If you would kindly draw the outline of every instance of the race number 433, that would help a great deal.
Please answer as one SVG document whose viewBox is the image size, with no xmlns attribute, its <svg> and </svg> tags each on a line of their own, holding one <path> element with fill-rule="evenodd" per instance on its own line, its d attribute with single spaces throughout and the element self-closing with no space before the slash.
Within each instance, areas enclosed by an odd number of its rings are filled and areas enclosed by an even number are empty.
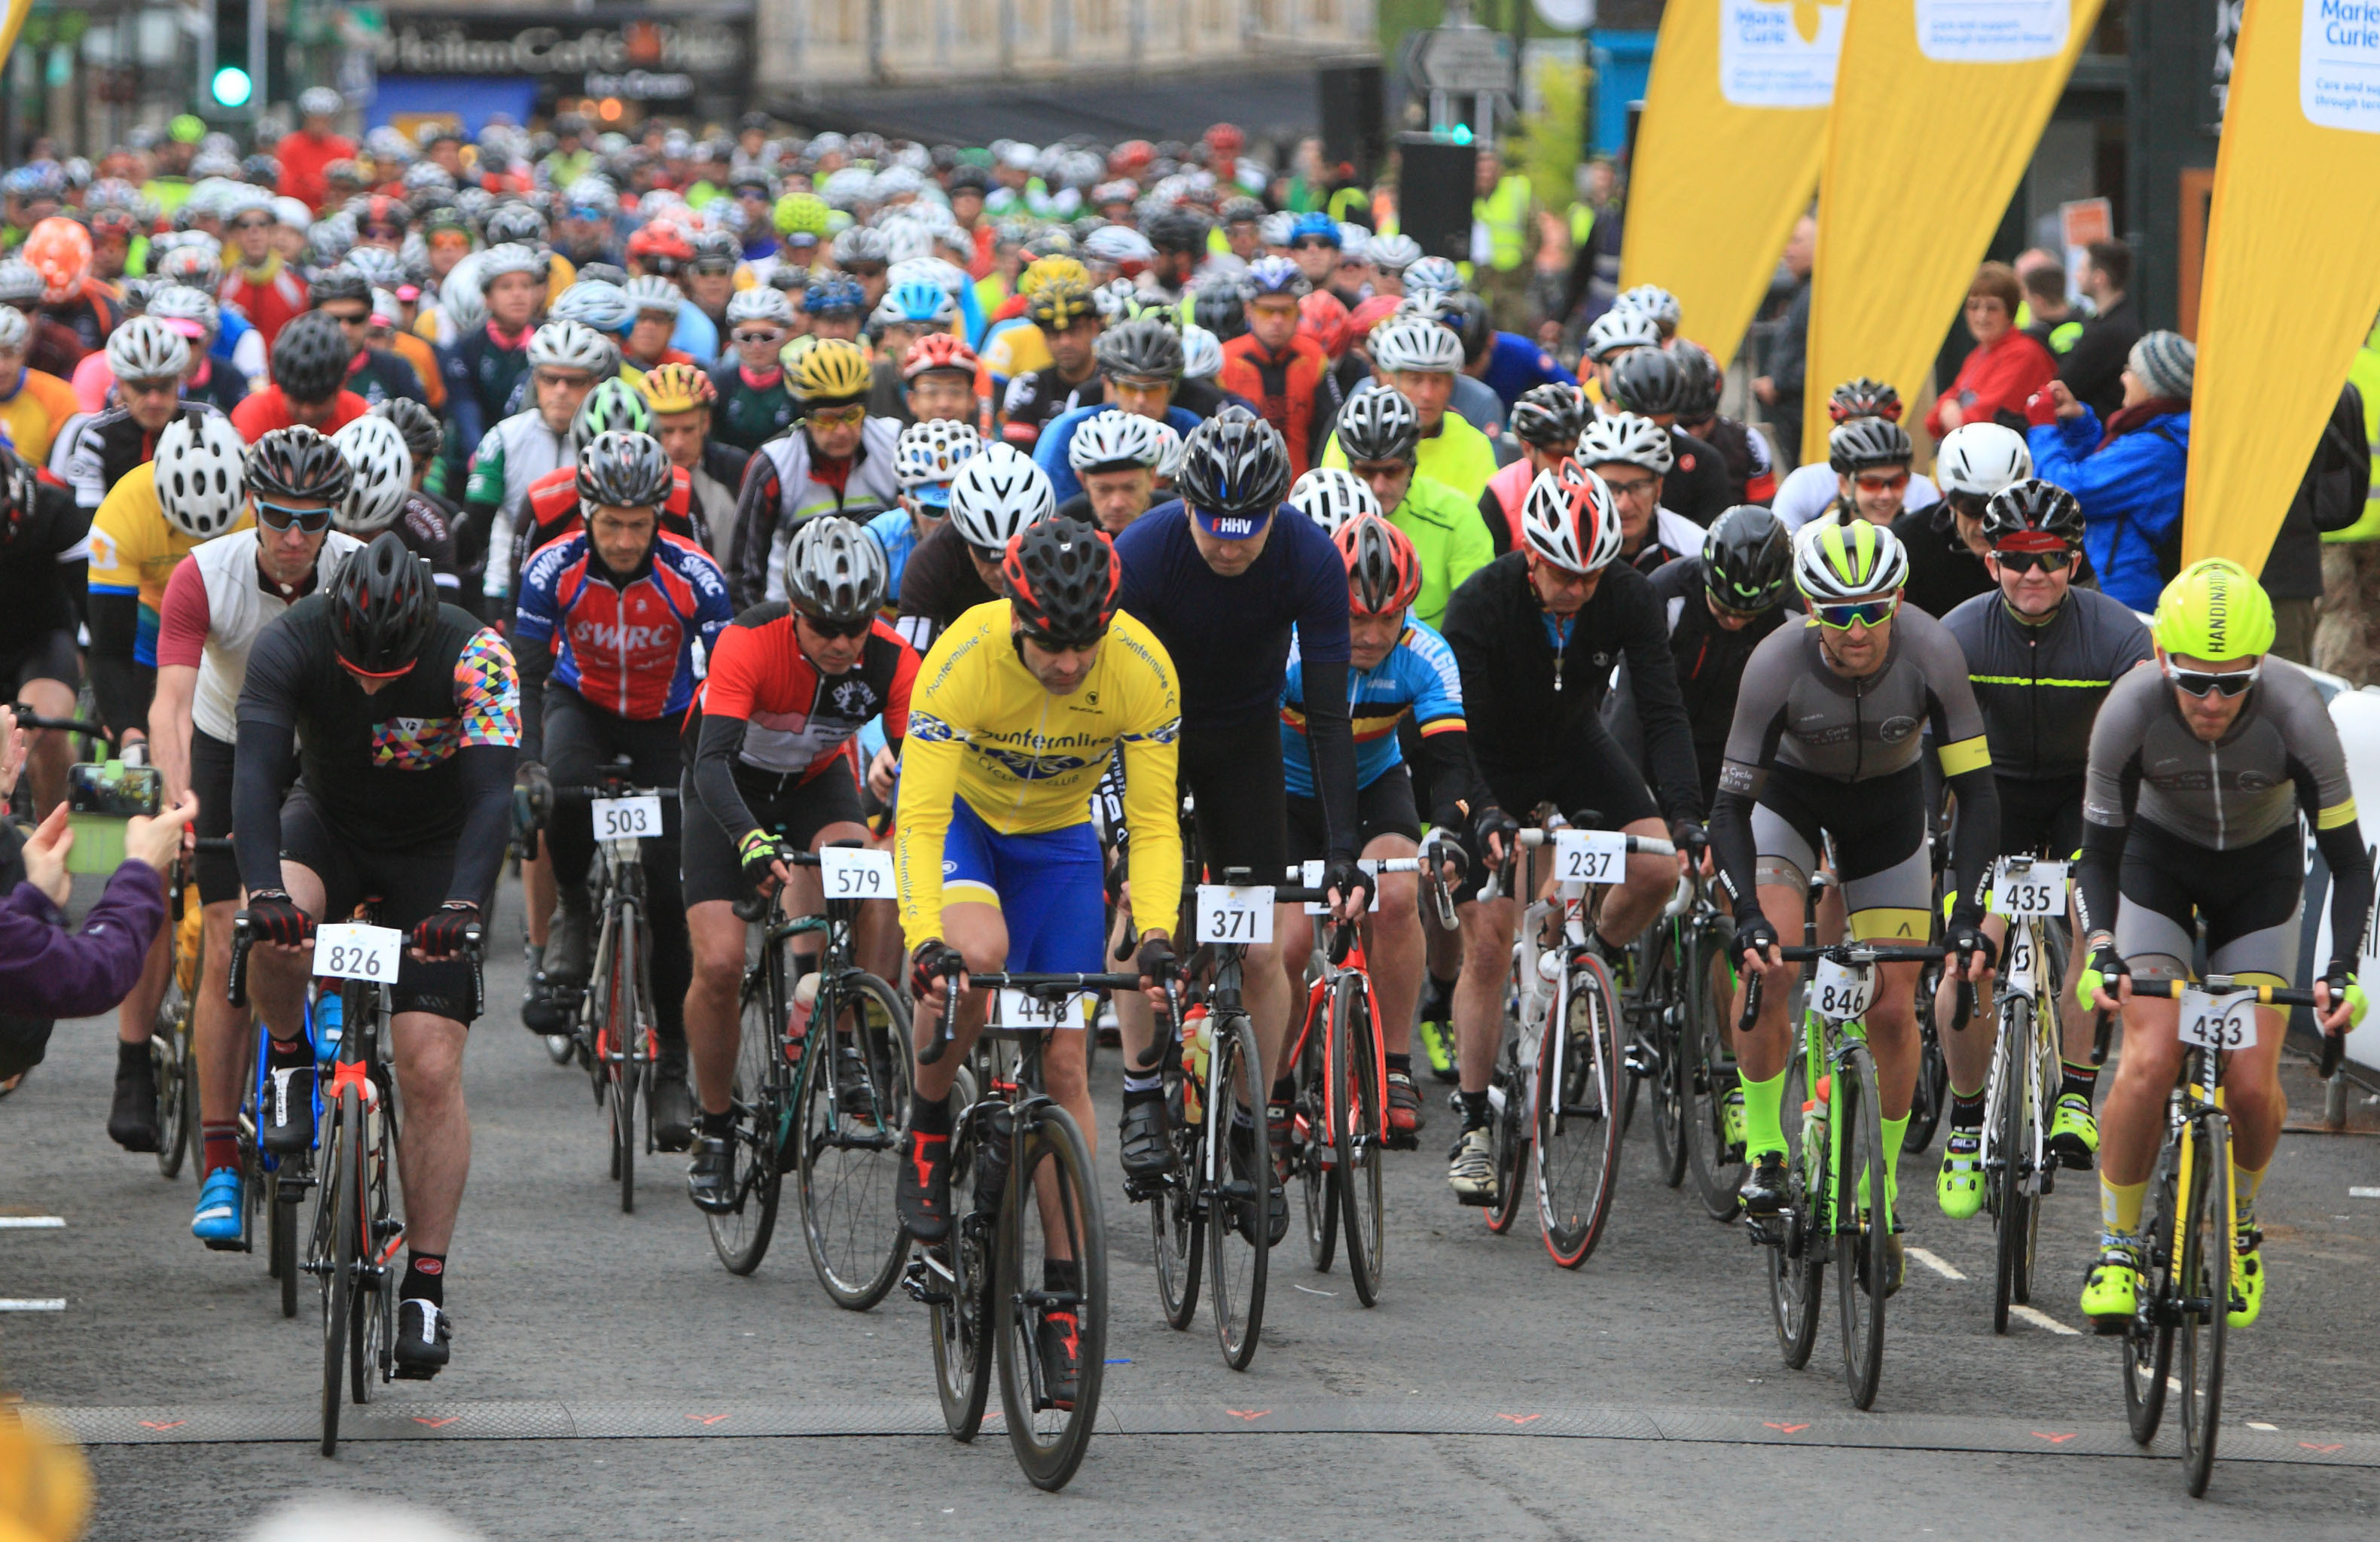
<svg viewBox="0 0 2380 1542">
<path fill-rule="evenodd" d="M 1624 879 L 1627 852 L 1626 836 L 1620 832 L 1565 829 L 1556 832 L 1556 878 L 1562 883 L 1606 885 L 1617 883 Z"/>
<path fill-rule="evenodd" d="M 627 798 L 592 801 L 590 809 L 595 837 L 601 840 L 657 837 L 663 834 L 660 799 L 652 794 Z"/>
<path fill-rule="evenodd" d="M 830 847 L 820 852 L 821 879 L 825 896 L 831 899 L 890 899 L 895 893 L 894 867 L 892 853 L 881 849 Z"/>
<path fill-rule="evenodd" d="M 1269 943 L 1273 937 L 1275 891 L 1272 885 L 1201 885 L 1197 887 L 1196 938 L 1201 943 L 1257 945 Z"/>
<path fill-rule="evenodd" d="M 2233 993 L 2219 995 L 2197 990 L 2185 990 L 2180 998 L 2179 1033 L 2182 1042 L 2227 1052 L 2237 1051 L 2254 1045 L 2258 1039 L 2257 1003 L 2253 993 Z"/>
<path fill-rule="evenodd" d="M 400 930 L 353 923 L 324 925 L 317 928 L 312 971 L 317 977 L 342 978 L 393 983 L 397 977 L 404 938 Z"/>
</svg>

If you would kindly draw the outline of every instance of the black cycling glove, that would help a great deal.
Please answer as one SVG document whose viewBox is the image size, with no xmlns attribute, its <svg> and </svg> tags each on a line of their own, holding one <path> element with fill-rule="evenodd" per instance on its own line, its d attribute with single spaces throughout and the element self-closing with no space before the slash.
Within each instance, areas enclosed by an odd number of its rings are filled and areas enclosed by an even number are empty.
<svg viewBox="0 0 2380 1542">
<path fill-rule="evenodd" d="M 1166 934 L 1157 930 L 1143 933 L 1140 940 L 1135 966 L 1140 976 L 1152 984 L 1164 985 L 1175 978 L 1179 967 L 1178 959 Z"/>
<path fill-rule="evenodd" d="M 1355 860 L 1342 857 L 1330 860 L 1325 867 L 1320 886 L 1327 892 L 1335 890 L 1343 899 L 1361 895 L 1357 910 L 1367 910 L 1374 891 L 1374 879 Z"/>
<path fill-rule="evenodd" d="M 1757 952 L 1765 961 L 1768 949 L 1779 945 L 1779 934 L 1765 915 L 1756 915 L 1749 919 L 1739 919 L 1737 925 L 1738 953 Z"/>
<path fill-rule="evenodd" d="M 303 945 L 312 929 L 313 922 L 285 891 L 266 890 L 253 893 L 247 908 L 251 935 L 261 942 L 293 946 Z"/>
<path fill-rule="evenodd" d="M 914 997 L 921 1001 L 929 994 L 938 982 L 959 975 L 964 970 L 964 959 L 957 950 L 939 938 L 929 938 L 917 946 L 912 956 L 911 985 Z"/>
<path fill-rule="evenodd" d="M 1518 822 L 1500 806 L 1489 804 L 1479 811 L 1474 821 L 1474 834 L 1476 849 L 1483 860 L 1494 860 L 1489 857 L 1491 837 L 1500 839 L 1503 860 L 1512 858 L 1520 826 Z"/>
<path fill-rule="evenodd" d="M 468 939 L 468 934 L 480 925 L 480 907 L 468 901 L 449 900 L 413 925 L 409 939 L 411 946 L 430 958 L 448 958 L 461 952 Z"/>
</svg>

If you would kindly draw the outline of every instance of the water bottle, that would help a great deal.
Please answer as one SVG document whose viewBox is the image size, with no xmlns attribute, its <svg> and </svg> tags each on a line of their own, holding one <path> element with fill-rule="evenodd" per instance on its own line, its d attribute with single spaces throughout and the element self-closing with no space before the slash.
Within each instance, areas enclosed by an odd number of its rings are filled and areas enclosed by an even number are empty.
<svg viewBox="0 0 2380 1542">
<path fill-rule="evenodd" d="M 338 1054 L 343 1030 L 343 997 L 334 992 L 318 995 L 314 1005 L 315 1042 L 318 1058 L 324 1063 L 334 1060 Z"/>
<path fill-rule="evenodd" d="M 1208 1013 L 1204 1006 L 1190 1007 L 1184 1013 L 1182 1061 L 1184 1078 L 1184 1118 L 1194 1126 L 1203 1118 L 1203 1094 L 1208 1069 L 1211 1042 Z"/>
<path fill-rule="evenodd" d="M 785 1030 L 785 1053 L 789 1063 L 798 1061 L 820 988 L 820 974 L 813 971 L 803 976 L 795 985 Z"/>
</svg>

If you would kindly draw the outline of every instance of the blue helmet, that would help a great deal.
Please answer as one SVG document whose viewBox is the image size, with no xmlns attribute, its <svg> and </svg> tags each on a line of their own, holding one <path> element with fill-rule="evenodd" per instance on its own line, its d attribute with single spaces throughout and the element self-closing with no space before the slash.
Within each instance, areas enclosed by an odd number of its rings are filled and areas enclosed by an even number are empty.
<svg viewBox="0 0 2380 1542">
<path fill-rule="evenodd" d="M 911 280 L 891 287 L 880 300 L 871 319 L 878 325 L 946 326 L 958 313 L 954 298 L 940 285 L 925 280 Z"/>
<path fill-rule="evenodd" d="M 1246 294 L 1251 297 L 1277 295 L 1302 296 L 1311 289 L 1309 282 L 1291 259 L 1276 255 L 1259 256 L 1249 264 L 1243 277 Z"/>
<path fill-rule="evenodd" d="M 833 276 L 812 282 L 805 295 L 802 310 L 812 316 L 823 316 L 857 314 L 865 308 L 865 295 L 858 281 L 846 277 Z"/>
<path fill-rule="evenodd" d="M 1289 244 L 1293 246 L 1303 239 L 1323 238 L 1334 249 L 1342 244 L 1340 223 L 1325 212 L 1312 211 L 1297 217 L 1292 225 L 1289 235 Z"/>
</svg>

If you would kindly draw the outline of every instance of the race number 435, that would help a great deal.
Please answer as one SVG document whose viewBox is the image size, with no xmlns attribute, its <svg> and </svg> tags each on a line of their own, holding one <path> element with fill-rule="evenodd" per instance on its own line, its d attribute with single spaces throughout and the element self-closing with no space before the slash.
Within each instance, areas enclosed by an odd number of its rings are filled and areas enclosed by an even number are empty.
<svg viewBox="0 0 2380 1542">
<path fill-rule="evenodd" d="M 2180 1035 L 2181 1042 L 2220 1051 L 2232 1052 L 2252 1046 L 2258 1040 L 2257 1002 L 2252 993 L 2234 993 L 2219 995 L 2197 990 L 2185 990 L 2180 997 Z"/>
<path fill-rule="evenodd" d="M 660 799 L 652 794 L 627 798 L 593 801 L 590 805 L 595 837 L 601 840 L 658 837 L 663 834 Z"/>
<path fill-rule="evenodd" d="M 339 923 L 317 928 L 312 971 L 317 977 L 342 978 L 393 983 L 397 976 L 405 934 L 400 930 L 353 923 Z"/>
<path fill-rule="evenodd" d="M 831 899 L 890 899 L 895 895 L 894 863 L 891 853 L 881 849 L 830 847 L 820 852 L 821 879 L 825 896 Z"/>
<path fill-rule="evenodd" d="M 1627 849 L 1625 834 L 1619 832 L 1566 829 L 1556 832 L 1556 878 L 1562 883 L 1609 885 L 1624 879 Z"/>
<path fill-rule="evenodd" d="M 1196 938 L 1200 943 L 1257 945 L 1269 943 L 1273 937 L 1275 891 L 1272 885 L 1201 885 L 1197 887 Z"/>
<path fill-rule="evenodd" d="M 1996 868 L 1987 907 L 1993 914 L 2017 919 L 2061 914 L 2066 909 L 2070 869 L 2068 862 L 2034 861 L 2021 867 L 2004 862 Z"/>
</svg>

